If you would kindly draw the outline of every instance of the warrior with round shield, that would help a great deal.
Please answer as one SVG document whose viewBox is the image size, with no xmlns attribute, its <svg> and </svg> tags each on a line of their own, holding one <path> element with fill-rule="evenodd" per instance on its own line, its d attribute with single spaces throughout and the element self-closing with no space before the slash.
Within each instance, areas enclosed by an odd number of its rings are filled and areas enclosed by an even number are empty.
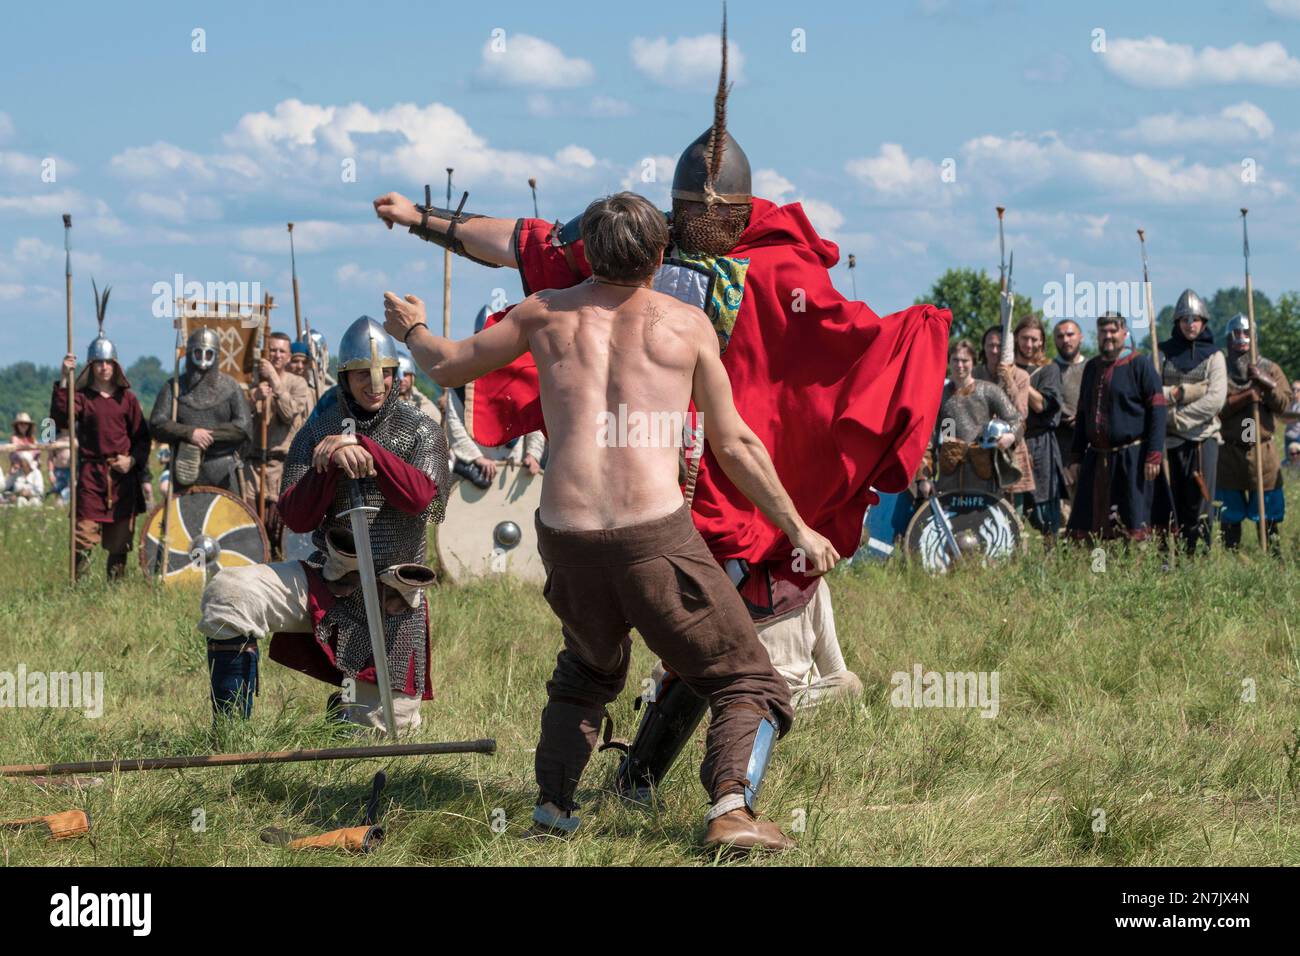
<svg viewBox="0 0 1300 956">
<path fill-rule="evenodd" d="M 949 351 L 949 381 L 944 387 L 934 435 L 927 478 L 932 476 L 936 492 L 964 491 L 1001 495 L 1020 479 L 1020 469 L 1010 453 L 1022 431 L 1023 419 L 1004 389 L 989 381 L 974 377 L 977 360 L 976 347 L 964 338 L 953 343 Z"/>
<path fill-rule="evenodd" d="M 77 441 L 76 529 L 77 549 L 75 571 L 78 578 L 84 573 L 94 546 L 101 545 L 108 553 L 107 574 L 110 581 L 122 578 L 132 545 L 135 516 L 146 510 L 143 486 L 147 482 L 151 437 L 139 402 L 120 365 L 114 344 L 104 335 L 103 325 L 110 289 L 101 294 L 94 289 L 99 333 L 89 346 L 86 364 L 75 380 L 75 414 Z M 54 386 L 49 415 L 56 421 L 68 421 L 68 398 L 66 385 L 61 381 Z M 65 376 L 76 367 L 75 356 L 67 355 L 63 362 Z"/>
<path fill-rule="evenodd" d="M 312 534 L 313 553 L 306 559 L 223 569 L 210 579 L 203 593 L 199 630 L 207 638 L 213 714 L 250 717 L 258 681 L 259 641 L 270 638 L 270 658 L 344 690 L 331 698 L 330 708 L 347 722 L 375 729 L 410 730 L 420 725 L 419 702 L 433 697 L 429 671 L 429 621 L 423 591 L 434 579 L 426 561 L 426 523 L 444 517 L 447 453 L 443 432 L 434 422 L 400 399 L 395 377 L 399 363 L 395 343 L 372 318 L 361 317 L 346 330 L 339 348 L 340 382 L 323 396 L 313 414 L 294 437 L 285 461 L 280 494 L 280 515 L 289 530 Z M 377 580 L 364 582 L 350 499 L 354 481 L 358 486 Z M 385 667 L 376 667 L 366 601 L 381 600 Z M 390 674 L 393 714 L 386 714 L 381 703 L 388 690 L 377 686 L 379 672 Z"/>
<path fill-rule="evenodd" d="M 1219 496 L 1224 503 L 1219 517 L 1224 546 L 1235 551 L 1240 545 L 1243 520 L 1259 520 L 1259 506 L 1255 468 L 1256 456 L 1262 456 L 1264 518 L 1267 541 L 1275 553 L 1280 553 L 1279 525 L 1286 514 L 1280 457 L 1273 441 L 1277 415 L 1287 411 L 1291 399 L 1287 375 L 1277 363 L 1261 356 L 1255 364 L 1250 363 L 1250 322 L 1244 314 L 1237 314 L 1228 323 L 1227 400 L 1221 412 L 1223 445 L 1220 451 L 1217 474 Z M 1252 402 L 1259 402 L 1259 422 L 1252 422 Z"/>
<path fill-rule="evenodd" d="M 240 384 L 217 367 L 220 348 L 219 336 L 212 328 L 194 329 L 186 344 L 186 368 L 178 383 L 169 378 L 157 395 L 148 425 L 155 441 L 171 446 L 171 477 L 175 494 L 180 495 L 193 485 L 215 486 L 242 496 L 242 455 L 253 439 L 251 411 Z M 173 403 L 173 394 L 178 388 L 178 399 Z"/>
</svg>

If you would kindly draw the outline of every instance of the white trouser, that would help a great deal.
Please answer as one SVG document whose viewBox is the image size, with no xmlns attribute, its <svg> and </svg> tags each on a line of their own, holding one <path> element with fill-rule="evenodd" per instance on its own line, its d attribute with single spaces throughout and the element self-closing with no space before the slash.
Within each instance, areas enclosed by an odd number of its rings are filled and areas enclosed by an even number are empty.
<svg viewBox="0 0 1300 956">
<path fill-rule="evenodd" d="M 201 601 L 200 633 L 214 640 L 232 640 L 246 636 L 268 638 L 276 633 L 311 634 L 313 630 L 308 607 L 307 574 L 299 560 L 220 569 L 207 583 Z M 341 710 L 348 722 L 382 730 L 384 723 L 377 685 L 363 681 L 355 681 L 345 685 L 344 694 L 354 685 L 355 702 L 344 700 Z M 420 696 L 405 694 L 395 689 L 392 694 L 398 731 L 414 730 L 420 726 Z"/>
<path fill-rule="evenodd" d="M 837 637 L 833 608 L 828 586 L 823 576 L 809 602 L 798 610 L 756 625 L 758 636 L 768 652 L 774 667 L 786 680 L 792 691 L 792 699 L 796 708 L 809 708 L 831 698 L 862 694 L 862 684 L 856 675 L 847 669 Z"/>
</svg>

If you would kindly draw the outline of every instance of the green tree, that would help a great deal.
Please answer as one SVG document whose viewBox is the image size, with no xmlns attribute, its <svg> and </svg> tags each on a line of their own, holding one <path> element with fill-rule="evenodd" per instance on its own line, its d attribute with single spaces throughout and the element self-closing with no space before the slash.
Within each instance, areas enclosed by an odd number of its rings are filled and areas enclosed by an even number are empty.
<svg viewBox="0 0 1300 956">
<path fill-rule="evenodd" d="M 916 300 L 916 304 L 929 303 L 952 311 L 953 319 L 951 330 L 951 339 L 968 338 L 978 345 L 986 329 L 1000 323 L 1000 283 L 985 272 L 966 268 L 948 269 L 939 277 L 926 295 Z M 1031 298 L 1016 293 L 1013 313 L 1016 318 L 1034 312 Z"/>
</svg>

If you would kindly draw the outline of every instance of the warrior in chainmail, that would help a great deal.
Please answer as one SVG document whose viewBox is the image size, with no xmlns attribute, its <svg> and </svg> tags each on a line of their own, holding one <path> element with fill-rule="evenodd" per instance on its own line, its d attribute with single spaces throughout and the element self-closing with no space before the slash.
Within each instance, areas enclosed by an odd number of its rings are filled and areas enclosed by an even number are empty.
<svg viewBox="0 0 1300 956">
<path fill-rule="evenodd" d="M 428 618 L 422 592 L 434 579 L 426 565 L 426 522 L 443 520 L 446 501 L 447 449 L 443 432 L 435 423 L 401 400 L 393 379 L 398 364 L 395 344 L 376 321 L 363 316 L 349 328 L 339 348 L 340 383 L 327 392 L 293 440 L 286 459 L 280 495 L 280 514 L 287 528 L 311 535 L 315 550 L 307 560 L 224 569 L 212 578 L 204 592 L 199 630 L 208 637 L 214 712 L 251 716 L 251 696 L 257 688 L 257 639 L 273 635 L 271 658 L 345 689 L 330 700 L 344 720 L 381 730 L 384 726 L 357 557 L 348 515 L 350 479 L 357 479 L 365 505 L 378 509 L 366 517 L 382 603 L 388 667 L 393 684 L 395 723 L 400 731 L 419 726 L 419 701 L 433 697 L 428 668 Z"/>
<path fill-rule="evenodd" d="M 1023 419 L 1005 391 L 994 383 L 973 378 L 977 352 L 973 344 L 959 339 L 950 349 L 950 381 L 945 386 L 932 446 L 932 463 L 925 476 L 934 474 L 937 492 L 962 491 L 1001 494 L 1021 476 L 1018 468 L 1008 452 L 1022 432 Z M 1003 421 L 1008 427 L 994 448 L 983 447 L 978 440 L 991 421 Z"/>
<path fill-rule="evenodd" d="M 1224 546 L 1233 551 L 1240 546 L 1243 520 L 1258 521 L 1260 508 L 1257 493 L 1255 469 L 1256 456 L 1262 454 L 1263 498 L 1266 539 L 1274 553 L 1280 553 L 1279 526 L 1286 513 L 1280 457 L 1273 439 L 1277 415 L 1287 411 L 1290 400 L 1288 377 L 1277 363 L 1261 356 L 1251 364 L 1251 327 L 1246 315 L 1238 314 L 1229 321 L 1227 328 L 1227 398 L 1221 413 L 1223 443 L 1217 462 L 1217 492 L 1223 503 L 1219 518 Z M 1255 402 L 1259 408 L 1258 423 L 1253 422 Z"/>
<path fill-rule="evenodd" d="M 238 382 L 216 368 L 221 346 L 216 332 L 208 328 L 199 328 L 190 335 L 186 348 L 186 369 L 179 382 L 179 399 L 173 407 L 173 380 L 169 378 L 159 392 L 151 413 L 149 427 L 154 440 L 171 445 L 175 493 L 182 494 L 192 485 L 216 486 L 239 495 L 242 491 L 242 454 L 252 441 L 252 420 L 250 407 Z"/>
</svg>

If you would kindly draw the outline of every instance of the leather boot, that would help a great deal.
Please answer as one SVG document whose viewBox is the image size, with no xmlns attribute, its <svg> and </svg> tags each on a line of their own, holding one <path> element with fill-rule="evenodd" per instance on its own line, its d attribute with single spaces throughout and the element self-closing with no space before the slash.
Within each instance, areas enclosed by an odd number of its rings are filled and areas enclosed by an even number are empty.
<svg viewBox="0 0 1300 956">
<path fill-rule="evenodd" d="M 779 851 L 793 848 L 796 844 L 782 832 L 778 826 L 770 821 L 758 819 L 748 808 L 743 806 L 714 818 L 708 823 L 704 845 L 709 848 L 728 847 L 740 849 L 759 849 Z"/>
<path fill-rule="evenodd" d="M 107 578 L 110 582 L 120 581 L 124 578 L 126 570 L 127 558 L 127 554 L 110 554 L 107 560 L 107 566 L 106 570 Z"/>
</svg>

